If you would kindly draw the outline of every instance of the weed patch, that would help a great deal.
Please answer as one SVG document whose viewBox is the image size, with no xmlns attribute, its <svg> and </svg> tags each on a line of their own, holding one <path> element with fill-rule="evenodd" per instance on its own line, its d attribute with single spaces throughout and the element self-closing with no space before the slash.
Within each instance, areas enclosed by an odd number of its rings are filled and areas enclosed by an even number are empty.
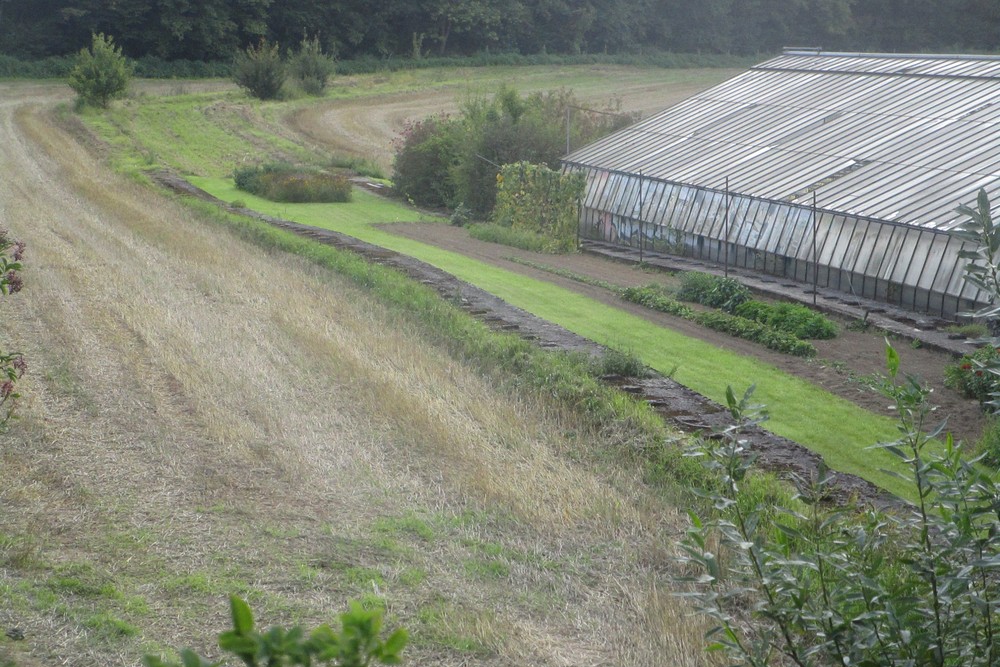
<svg viewBox="0 0 1000 667">
<path fill-rule="evenodd" d="M 234 172 L 234 179 L 238 189 L 276 202 L 297 203 L 343 203 L 351 201 L 352 186 L 347 177 L 342 174 L 332 174 L 313 169 L 306 169 L 282 163 L 270 163 L 257 167 L 241 167 Z"/>
</svg>

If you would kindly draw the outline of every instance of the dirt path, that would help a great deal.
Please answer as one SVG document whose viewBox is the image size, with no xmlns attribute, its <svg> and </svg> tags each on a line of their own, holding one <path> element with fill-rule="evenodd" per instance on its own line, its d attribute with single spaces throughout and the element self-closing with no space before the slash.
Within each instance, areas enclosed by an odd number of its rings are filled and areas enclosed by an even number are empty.
<svg viewBox="0 0 1000 667">
<path fill-rule="evenodd" d="M 883 333 L 853 331 L 847 327 L 848 321 L 840 321 L 840 335 L 831 340 L 812 341 L 818 350 L 817 358 L 809 360 L 771 351 L 757 344 L 707 329 L 684 319 L 657 312 L 623 301 L 605 289 L 588 285 L 507 259 L 516 258 L 568 271 L 621 286 L 640 286 L 655 282 L 676 286 L 676 281 L 670 277 L 639 270 L 618 262 L 591 254 L 545 255 L 476 240 L 461 228 L 443 224 L 417 223 L 384 225 L 385 230 L 451 250 L 502 268 L 556 284 L 692 337 L 708 342 L 718 347 L 760 359 L 784 371 L 802 378 L 876 413 L 891 416 L 889 401 L 871 389 L 864 379 L 885 371 L 885 338 Z M 903 371 L 918 377 L 933 389 L 932 402 L 938 406 L 937 416 L 948 419 L 949 428 L 958 439 L 975 442 L 982 431 L 985 419 L 976 401 L 964 398 L 943 385 L 944 367 L 954 361 L 950 355 L 925 348 L 914 348 L 906 341 L 898 341 L 893 344 L 899 352 Z"/>
<path fill-rule="evenodd" d="M 440 113 L 448 114 L 457 111 L 463 95 L 473 92 L 490 95 L 492 90 L 470 91 L 460 83 L 421 90 L 342 100 L 334 100 L 306 107 L 290 115 L 286 122 L 311 142 L 332 153 L 345 153 L 373 160 L 389 175 L 394 154 L 393 141 L 407 123 Z M 623 110 L 648 115 L 678 102 L 708 87 L 707 81 L 722 81 L 740 70 L 689 70 L 690 80 L 668 85 L 651 84 L 647 82 L 633 83 L 623 76 L 623 69 L 607 66 L 594 66 L 590 74 L 597 74 L 600 85 L 573 88 L 580 101 L 600 106 L 609 102 L 607 90 L 613 90 L 615 98 L 621 102 Z M 518 78 L 515 85 L 523 92 L 547 89 L 552 75 L 548 73 L 545 86 Z M 353 81 L 349 78 L 335 85 L 350 87 Z M 497 86 L 504 82 L 498 79 Z"/>
</svg>

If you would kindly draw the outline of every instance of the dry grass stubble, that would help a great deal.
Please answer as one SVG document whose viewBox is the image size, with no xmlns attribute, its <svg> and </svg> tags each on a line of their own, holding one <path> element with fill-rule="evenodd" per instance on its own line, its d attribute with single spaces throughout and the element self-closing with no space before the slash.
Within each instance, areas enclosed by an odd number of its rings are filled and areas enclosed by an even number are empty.
<svg viewBox="0 0 1000 667">
<path fill-rule="evenodd" d="M 47 663 L 66 655 L 74 665 L 134 664 L 150 646 L 192 645 L 210 652 L 212 636 L 225 625 L 225 592 L 252 592 L 255 606 L 268 622 L 320 622 L 350 598 L 372 593 L 384 599 L 392 621 L 413 630 L 412 663 L 701 665 L 700 631 L 670 596 L 663 563 L 644 554 L 668 550 L 677 522 L 625 473 L 599 472 L 568 457 L 589 445 L 565 440 L 566 416 L 524 398 L 501 393 L 359 292 L 296 258 L 268 254 L 199 219 L 192 211 L 109 173 L 42 113 L 0 106 L 0 216 L 29 246 L 26 291 L 0 304 L 9 327 L 2 342 L 24 350 L 31 362 L 20 421 L 0 437 L 0 532 L 27 555 L 14 559 L 14 547 L 0 551 L 0 591 L 12 600 L 0 623 L 25 628 L 25 651 Z M 119 595 L 86 596 L 51 583 L 68 566 L 113 584 Z M 105 631 L 92 618 L 105 611 L 138 629 L 135 635 Z M 413 518 L 430 532 L 415 537 L 404 522 Z"/>
</svg>

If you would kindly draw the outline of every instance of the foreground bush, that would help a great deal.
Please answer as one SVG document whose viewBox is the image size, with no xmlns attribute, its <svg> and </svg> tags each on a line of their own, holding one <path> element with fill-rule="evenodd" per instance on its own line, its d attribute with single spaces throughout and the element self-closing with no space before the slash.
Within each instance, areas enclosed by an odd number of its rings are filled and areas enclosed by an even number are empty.
<svg viewBox="0 0 1000 667">
<path fill-rule="evenodd" d="M 78 94 L 78 105 L 89 105 L 101 108 L 107 108 L 111 101 L 124 96 L 132 76 L 132 68 L 123 55 L 121 49 L 115 46 L 111 37 L 102 33 L 92 35 L 91 46 L 80 51 L 76 58 L 74 66 L 69 76 L 69 85 Z"/>
<path fill-rule="evenodd" d="M 398 629 L 384 641 L 380 638 L 382 622 L 381 612 L 364 609 L 359 603 L 352 603 L 349 611 L 341 614 L 339 633 L 328 625 L 320 626 L 307 635 L 299 625 L 288 629 L 276 626 L 263 633 L 256 630 L 250 607 L 240 597 L 230 596 L 230 606 L 233 629 L 219 634 L 219 647 L 225 652 L 237 658 L 248 667 L 297 666 L 362 667 L 376 663 L 393 665 L 402 663 L 400 655 L 408 639 L 406 630 Z M 215 667 L 222 663 L 211 663 L 189 649 L 181 652 L 181 663 L 167 661 L 157 656 L 147 655 L 143 662 L 148 667 Z"/>
<path fill-rule="evenodd" d="M 881 445 L 906 463 L 916 502 L 887 513 L 824 509 L 823 503 L 833 488 L 833 475 L 822 468 L 814 480 L 800 480 L 800 500 L 807 509 L 803 512 L 789 508 L 777 534 L 760 518 L 772 508 L 746 507 L 737 500 L 754 457 L 745 448 L 738 426 L 727 431 L 721 441 L 705 441 L 697 452 L 720 477 L 723 490 L 711 496 L 721 515 L 705 521 L 695 515 L 683 546 L 688 564 L 697 568 L 695 602 L 718 625 L 709 635 L 712 649 L 725 653 L 729 664 L 762 667 L 781 664 L 805 666 L 866 665 L 873 667 L 897 665 L 985 667 L 1000 664 L 1000 636 L 995 625 L 1000 601 L 1000 522 L 996 510 L 1000 485 L 963 457 L 960 448 L 947 436 L 943 450 L 932 444 L 941 434 L 941 428 L 928 430 L 932 410 L 927 404 L 928 391 L 912 378 L 898 379 L 899 359 L 894 349 L 887 347 L 889 378 L 881 389 L 894 402 L 902 436 L 895 442 Z M 757 422 L 743 401 L 737 402 L 729 391 L 729 407 L 739 422 Z M 753 631 L 745 631 L 742 613 L 749 613 L 755 622 Z"/>
<path fill-rule="evenodd" d="M 271 44 L 263 39 L 256 45 L 251 45 L 244 50 L 238 51 L 234 59 L 232 74 L 235 83 L 252 96 L 262 100 L 270 100 L 279 98 L 286 77 L 286 68 L 277 43 Z"/>
<path fill-rule="evenodd" d="M 315 170 L 308 170 L 279 163 L 237 169 L 234 173 L 236 188 L 273 201 L 289 203 L 342 203 L 351 201 L 352 187 L 350 180 L 342 174 L 333 174 Z"/>
</svg>

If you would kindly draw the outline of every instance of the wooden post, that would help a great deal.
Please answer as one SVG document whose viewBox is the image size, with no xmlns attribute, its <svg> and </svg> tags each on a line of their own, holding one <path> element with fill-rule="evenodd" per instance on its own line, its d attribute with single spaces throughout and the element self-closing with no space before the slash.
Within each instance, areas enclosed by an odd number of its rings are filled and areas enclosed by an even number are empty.
<svg viewBox="0 0 1000 667">
<path fill-rule="evenodd" d="M 641 169 L 638 173 L 638 185 L 639 189 L 638 196 L 639 220 L 640 244 L 639 251 L 640 249 L 639 257 L 640 265 L 643 261 L 644 239 L 644 221 L 643 208 L 642 173 Z"/>
<path fill-rule="evenodd" d="M 724 261 L 725 265 L 724 272 L 725 277 L 728 278 L 729 260 L 729 245 L 730 223 L 730 200 L 729 179 L 727 175 L 725 181 L 726 215 L 724 229 Z"/>
<path fill-rule="evenodd" d="M 817 304 L 818 276 L 818 262 L 817 245 L 818 227 L 817 214 L 816 191 L 814 190 L 812 194 L 812 214 L 813 238 L 812 238 L 814 270 L 813 287 L 813 302 L 814 308 Z"/>
</svg>

